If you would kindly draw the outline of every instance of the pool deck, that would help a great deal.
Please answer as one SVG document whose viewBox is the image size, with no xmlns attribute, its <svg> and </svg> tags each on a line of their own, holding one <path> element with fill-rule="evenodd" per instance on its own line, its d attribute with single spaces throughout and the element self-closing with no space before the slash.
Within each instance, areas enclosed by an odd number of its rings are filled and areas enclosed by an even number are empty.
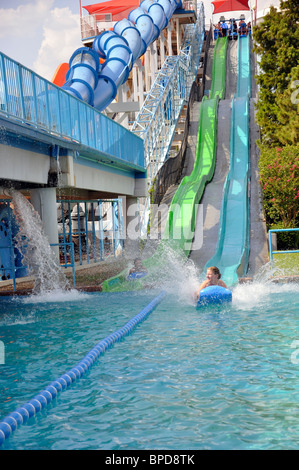
<svg viewBox="0 0 299 470">
<path fill-rule="evenodd" d="M 33 283 L 34 279 L 31 275 L 31 277 L 20 278 L 16 280 L 16 291 L 13 291 L 13 284 L 11 280 L 5 281 L 0 281 L 0 296 L 22 296 L 31 295 L 33 292 Z M 292 283 L 299 284 L 299 275 L 293 275 L 289 276 L 271 276 L 266 281 L 275 283 L 280 284 Z M 89 285 L 75 287 L 71 287 L 71 289 L 76 289 L 77 291 L 88 292 L 100 292 L 101 288 L 99 284 Z M 254 277 L 243 277 L 239 279 L 239 284 L 251 283 L 255 282 Z M 26 283 L 31 284 L 31 286 L 27 288 L 22 285 Z"/>
<path fill-rule="evenodd" d="M 299 285 L 299 275 L 294 275 L 290 276 L 273 276 L 268 279 L 268 281 L 275 283 L 283 284 L 288 283 L 298 283 Z M 240 284 L 241 284 L 254 282 L 254 278 L 252 277 L 246 277 L 238 279 Z"/>
</svg>

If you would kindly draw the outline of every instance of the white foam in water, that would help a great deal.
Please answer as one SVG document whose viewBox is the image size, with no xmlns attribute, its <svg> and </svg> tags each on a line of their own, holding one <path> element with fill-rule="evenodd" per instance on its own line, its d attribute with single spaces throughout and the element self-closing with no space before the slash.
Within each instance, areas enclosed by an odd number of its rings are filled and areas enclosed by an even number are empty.
<svg viewBox="0 0 299 470">
<path fill-rule="evenodd" d="M 273 269 L 270 263 L 266 263 L 254 277 L 252 282 L 237 285 L 237 286 L 232 289 L 233 295 L 233 302 L 239 309 L 250 310 L 269 302 L 271 295 L 279 293 L 299 293 L 299 285 L 295 283 L 283 283 L 273 282 Z"/>
<path fill-rule="evenodd" d="M 255 308 L 260 305 L 267 300 L 273 291 L 273 286 L 269 285 L 271 284 L 256 282 L 239 284 L 232 289 L 233 297 L 233 302 L 237 307 L 241 309 L 248 310 Z"/>
<path fill-rule="evenodd" d="M 35 315 L 32 314 L 28 316 L 27 314 L 26 316 L 20 315 L 16 316 L 14 312 L 10 314 L 4 315 L 5 316 L 1 317 L 0 326 L 14 326 L 31 324 L 36 322 Z"/>
<path fill-rule="evenodd" d="M 82 292 L 77 291 L 76 289 L 66 290 L 57 289 L 50 292 L 44 292 L 37 294 L 30 295 L 27 297 L 22 298 L 23 303 L 29 304 L 36 303 L 52 303 L 67 302 L 71 302 L 80 301 L 89 298 L 90 294 Z"/>
</svg>

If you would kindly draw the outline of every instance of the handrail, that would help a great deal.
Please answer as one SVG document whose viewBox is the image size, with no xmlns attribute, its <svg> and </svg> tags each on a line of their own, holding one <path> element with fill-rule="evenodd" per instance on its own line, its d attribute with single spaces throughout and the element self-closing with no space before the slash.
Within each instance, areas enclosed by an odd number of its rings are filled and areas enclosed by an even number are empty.
<svg viewBox="0 0 299 470">
<path fill-rule="evenodd" d="M 62 144 L 67 148 L 69 143 L 81 144 L 94 150 L 106 156 L 114 157 L 117 161 L 122 160 L 142 170 L 145 169 L 143 140 L 139 137 L 86 103 L 72 96 L 62 89 L 0 52 L 0 81 L 2 85 L 0 89 L 0 118 L 15 120 L 28 129 L 28 125 L 36 131 L 45 132 L 62 140 Z M 88 155 L 91 160 L 93 155 Z"/>
<path fill-rule="evenodd" d="M 299 253 L 299 250 L 285 250 L 273 251 L 272 244 L 272 233 L 281 232 L 290 232 L 299 231 L 299 228 L 292 228 L 288 229 L 270 229 L 268 233 L 269 239 L 269 244 L 270 258 L 270 262 L 273 262 L 273 254 L 292 253 Z"/>
<path fill-rule="evenodd" d="M 45 388 L 32 399 L 11 413 L 0 422 L 0 446 L 5 442 L 16 429 L 38 413 L 48 405 L 60 392 L 65 390 L 74 382 L 85 374 L 105 351 L 111 348 L 113 344 L 119 341 L 130 334 L 136 327 L 140 323 L 145 320 L 166 295 L 166 291 L 162 291 L 158 296 L 153 299 L 150 303 L 135 316 L 128 321 L 125 325 L 99 342 L 79 363 Z"/>
<path fill-rule="evenodd" d="M 80 261 L 80 265 L 87 264 L 93 259 L 93 262 L 102 261 L 107 258 L 107 254 L 104 249 L 105 238 L 108 237 L 109 245 L 112 246 L 112 254 L 116 256 L 116 251 L 122 246 L 123 234 L 123 224 L 121 198 L 105 200 L 100 199 L 86 200 L 70 200 L 58 199 L 57 202 L 61 204 L 62 208 L 61 212 L 62 216 L 62 232 L 59 236 L 59 243 L 51 243 L 50 246 L 58 246 L 60 254 L 63 254 L 64 261 L 60 266 L 65 268 L 72 267 L 73 285 L 75 288 L 75 265 L 74 242 L 74 236 L 77 236 Z M 20 256 L 15 256 L 15 251 L 17 248 L 13 240 L 13 222 L 12 224 L 13 213 L 9 206 L 11 199 L 0 199 L 0 224 L 5 214 L 8 235 L 6 244 L 2 244 L 2 236 L 0 236 L 0 259 L 2 266 L 0 271 L 9 273 L 10 278 L 13 283 L 13 291 L 16 291 L 16 279 L 27 275 L 27 266 L 23 265 Z M 104 204 L 111 209 L 111 229 L 112 235 L 105 233 L 102 221 L 102 217 L 106 215 L 102 213 L 102 208 Z M 80 204 L 84 204 L 84 216 L 79 216 L 77 228 L 74 228 L 74 224 L 71 211 L 73 205 L 77 205 L 77 213 L 79 213 Z M 99 224 L 96 228 L 95 219 L 95 211 L 99 210 Z M 87 208 L 89 204 L 92 215 L 92 220 L 88 222 Z M 67 247 L 69 247 L 70 253 L 70 264 L 67 260 Z M 26 252 L 26 243 L 25 239 L 21 246 Z M 98 234 L 99 243 L 96 247 L 96 233 Z M 65 215 L 68 215 L 69 223 L 67 227 Z M 86 259 L 82 259 L 84 251 L 86 254 Z M 6 257 L 4 262 L 2 257 L 4 252 Z M 91 235 L 92 240 L 89 240 L 89 235 Z M 9 259 L 7 254 L 9 250 Z"/>
</svg>

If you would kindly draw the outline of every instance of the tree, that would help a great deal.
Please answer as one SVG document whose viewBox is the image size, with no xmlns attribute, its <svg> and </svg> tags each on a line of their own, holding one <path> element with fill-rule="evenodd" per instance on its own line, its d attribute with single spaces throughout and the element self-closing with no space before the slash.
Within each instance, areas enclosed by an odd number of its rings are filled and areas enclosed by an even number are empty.
<svg viewBox="0 0 299 470">
<path fill-rule="evenodd" d="M 261 129 L 261 139 L 262 143 L 272 147 L 288 144 L 295 144 L 299 142 L 298 123 L 298 100 L 291 99 L 294 95 L 294 84 L 298 78 L 299 49 L 298 0 L 288 0 L 281 3 L 281 11 L 277 11 L 273 6 L 265 17 L 261 25 L 255 27 L 253 32 L 254 42 L 254 52 L 258 55 L 260 70 L 256 78 L 259 86 L 259 94 L 257 106 L 257 121 Z"/>
<path fill-rule="evenodd" d="M 292 69 L 291 74 L 290 83 L 287 89 L 281 94 L 277 95 L 277 101 L 278 109 L 277 116 L 280 123 L 279 132 L 279 139 L 283 146 L 284 145 L 296 144 L 298 142 L 299 128 L 299 65 L 298 65 Z"/>
<path fill-rule="evenodd" d="M 281 148 L 270 149 L 267 147 L 262 147 L 259 165 L 260 175 L 260 182 L 263 192 L 264 204 L 268 225 L 271 225 L 281 221 L 284 228 L 294 228 L 298 222 L 299 206 L 299 145 L 292 145 Z"/>
</svg>

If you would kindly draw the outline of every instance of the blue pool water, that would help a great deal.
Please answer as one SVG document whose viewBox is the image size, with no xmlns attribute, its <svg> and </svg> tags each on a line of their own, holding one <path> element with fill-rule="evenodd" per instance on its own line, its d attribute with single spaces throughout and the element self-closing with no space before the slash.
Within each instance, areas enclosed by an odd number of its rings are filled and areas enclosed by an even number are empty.
<svg viewBox="0 0 299 470">
<path fill-rule="evenodd" d="M 134 332 L 108 350 L 85 375 L 63 392 L 43 410 L 14 432 L 1 449 L 169 449 L 299 449 L 298 398 L 299 353 L 298 333 L 299 289 L 296 285 L 266 284 L 240 285 L 233 290 L 233 303 L 222 308 L 216 307 L 199 310 L 186 298 L 168 294 L 146 320 L 136 327 Z M 160 291 L 147 291 L 142 293 L 92 294 L 73 293 L 68 297 L 34 300 L 23 298 L 0 298 L 0 340 L 5 344 L 5 364 L 0 365 L 0 420 L 35 396 L 38 392 L 79 362 L 99 341 L 122 326 L 149 303 Z"/>
</svg>

